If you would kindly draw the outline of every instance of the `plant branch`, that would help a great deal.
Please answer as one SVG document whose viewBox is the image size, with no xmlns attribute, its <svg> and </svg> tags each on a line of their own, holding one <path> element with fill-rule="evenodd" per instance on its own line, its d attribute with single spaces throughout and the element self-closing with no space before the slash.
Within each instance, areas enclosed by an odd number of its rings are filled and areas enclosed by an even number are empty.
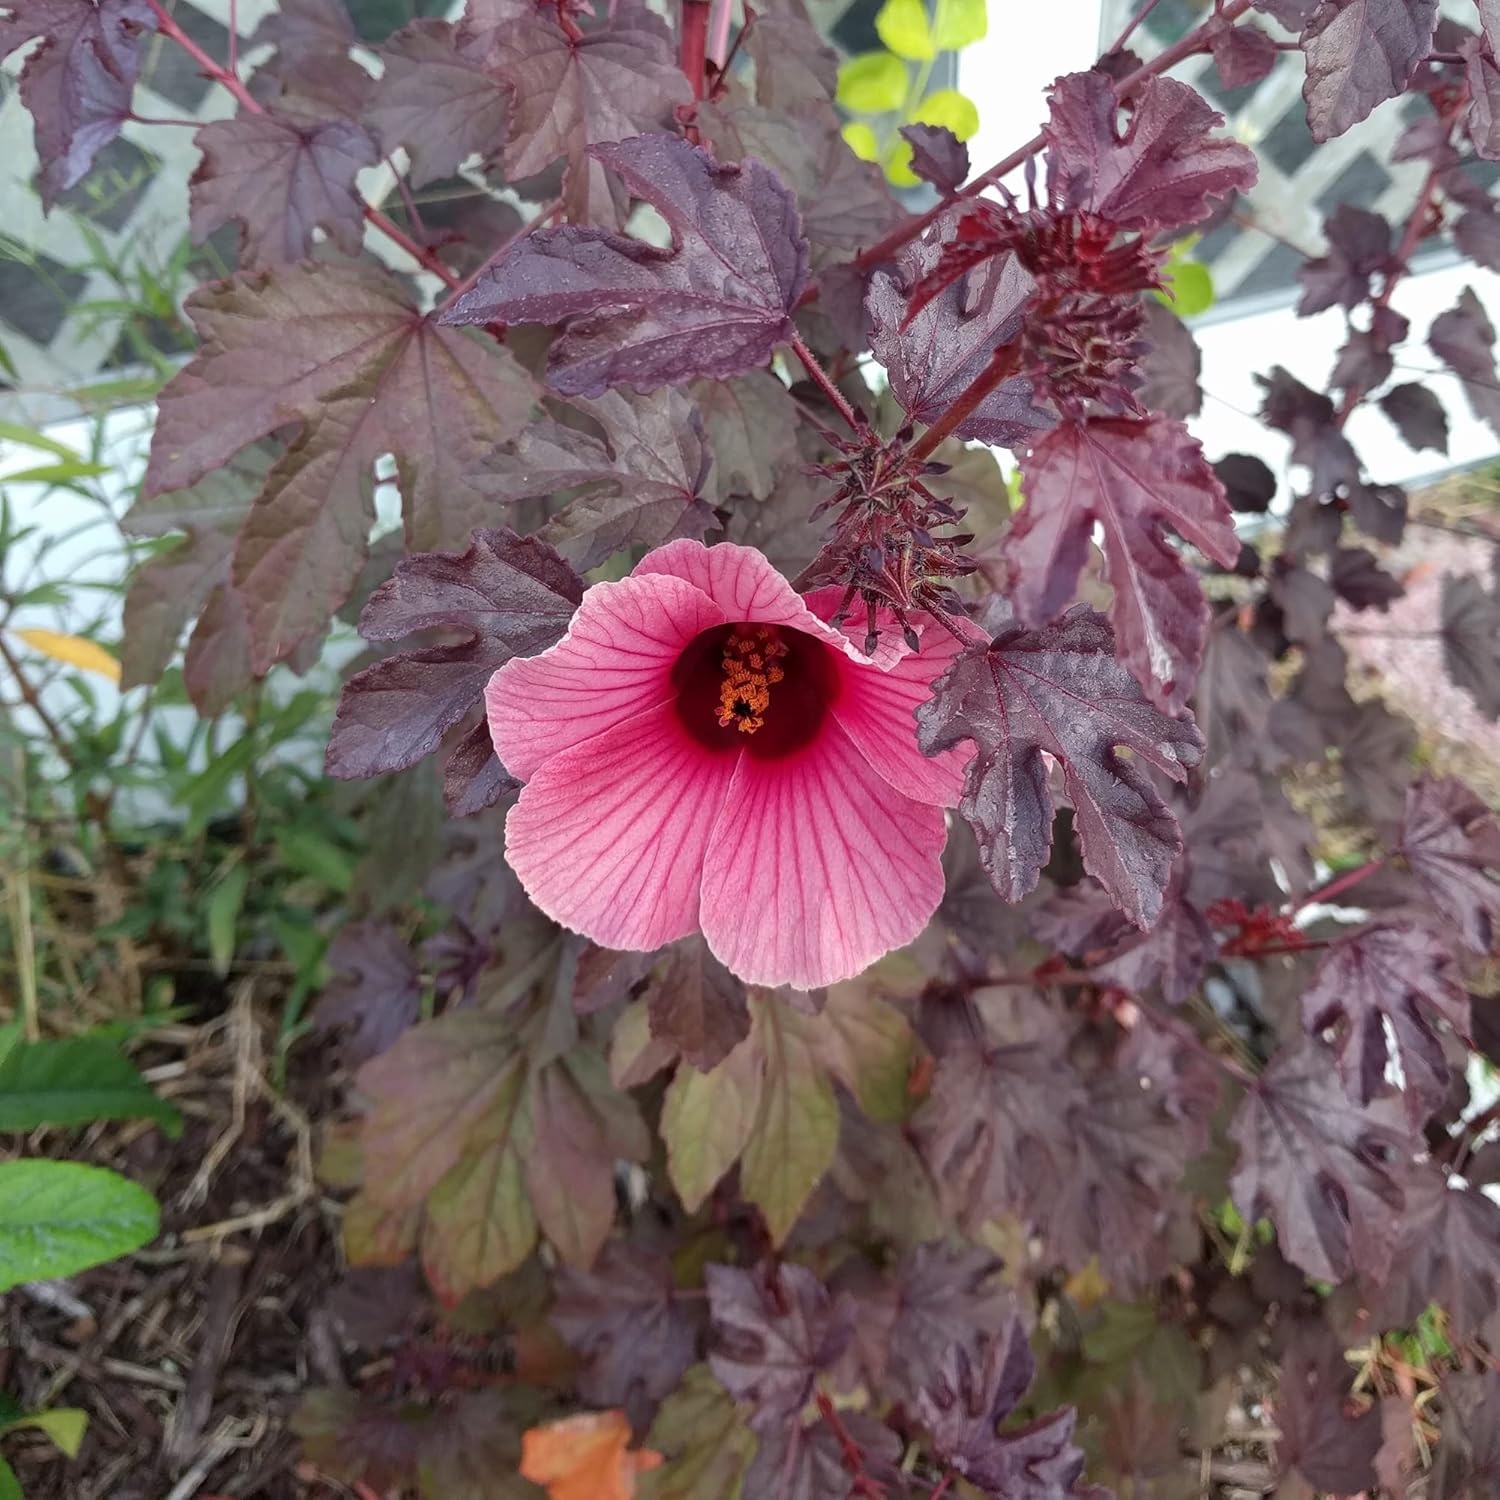
<svg viewBox="0 0 1500 1500">
<path fill-rule="evenodd" d="M 159 34 L 175 42 L 197 63 L 204 76 L 226 88 L 246 113 L 263 114 L 264 110 L 232 68 L 216 61 L 186 34 L 160 0 L 145 0 L 156 19 Z M 452 290 L 458 287 L 459 279 L 432 251 L 421 246 L 378 209 L 367 203 L 362 205 L 363 216 L 374 227 Z"/>
<path fill-rule="evenodd" d="M 1351 870 L 1346 871 L 1302 897 L 1293 907 L 1294 912 L 1316 903 L 1322 903 L 1358 884 L 1384 866 L 1387 857 L 1381 856 Z"/>
<path fill-rule="evenodd" d="M 863 1451 L 842 1422 L 830 1398 L 820 1390 L 815 1398 L 821 1417 L 830 1428 L 839 1442 L 844 1463 L 851 1476 L 850 1497 L 867 1497 L 871 1500 L 883 1500 L 885 1490 L 865 1472 Z"/>
<path fill-rule="evenodd" d="M 868 423 L 854 408 L 822 367 L 816 356 L 806 344 L 800 333 L 794 329 L 790 341 L 791 346 L 809 375 L 824 393 L 854 433 L 861 434 L 868 430 Z"/>
<path fill-rule="evenodd" d="M 988 396 L 1006 379 L 1015 373 L 1019 360 L 1019 344 L 1011 343 L 995 349 L 986 367 L 913 445 L 909 455 L 914 459 L 927 459 L 942 442 L 973 414 Z"/>
<path fill-rule="evenodd" d="M 22 664 L 10 648 L 3 635 L 0 635 L 0 659 L 12 675 L 22 699 L 38 720 L 57 753 L 72 771 L 78 769 L 78 762 L 72 746 L 63 730 L 43 704 L 39 694 L 24 670 Z"/>
<path fill-rule="evenodd" d="M 1236 1059 L 1217 1052 L 1206 1044 L 1187 1023 L 1163 1009 L 1153 1002 L 1133 993 L 1132 1003 L 1162 1029 L 1170 1034 L 1195 1054 L 1246 1088 L 1254 1087 L 1255 1076 Z"/>
<path fill-rule="evenodd" d="M 1119 52 L 1123 49 L 1135 31 L 1147 18 L 1160 0 L 1145 0 L 1144 4 L 1131 17 L 1121 32 L 1112 43 L 1101 55 L 1107 57 Z"/>
<path fill-rule="evenodd" d="M 701 101 L 704 96 L 711 0 L 681 0 L 679 46 L 679 66 L 692 88 L 694 101 Z"/>
<path fill-rule="evenodd" d="M 712 0 L 708 25 L 707 56 L 721 72 L 726 65 L 728 60 L 728 38 L 732 20 L 733 0 Z"/>
</svg>

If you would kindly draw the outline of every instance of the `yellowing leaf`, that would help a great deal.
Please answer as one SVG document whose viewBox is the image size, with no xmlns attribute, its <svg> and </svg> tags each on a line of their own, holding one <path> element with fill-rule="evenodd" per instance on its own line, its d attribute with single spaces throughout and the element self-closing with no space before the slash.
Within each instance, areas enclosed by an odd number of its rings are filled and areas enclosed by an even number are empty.
<svg viewBox="0 0 1500 1500">
<path fill-rule="evenodd" d="M 878 140 L 872 128 L 867 124 L 857 121 L 850 121 L 842 127 L 842 137 L 853 153 L 862 161 L 873 161 L 877 159 L 879 152 Z"/>
<path fill-rule="evenodd" d="M 936 91 L 924 98 L 911 116 L 912 122 L 947 127 L 959 141 L 968 140 L 976 134 L 979 126 L 978 108 L 968 97 L 956 90 L 946 89 Z"/>
<path fill-rule="evenodd" d="M 663 1463 L 662 1455 L 648 1449 L 628 1450 L 632 1430 L 622 1411 L 617 1410 L 598 1413 L 585 1413 L 530 1429 L 524 1433 L 520 1474 L 545 1488 L 550 1500 L 632 1500 L 636 1489 L 636 1476 Z"/>
<path fill-rule="evenodd" d="M 848 61 L 840 68 L 836 95 L 838 103 L 851 110 L 869 114 L 879 114 L 899 109 L 905 101 L 908 79 L 907 68 L 900 58 L 889 52 L 865 53 Z"/>
<path fill-rule="evenodd" d="M 42 629 L 20 629 L 13 633 L 34 650 L 52 659 L 105 677 L 114 682 L 120 681 L 121 669 L 117 659 L 95 643 L 83 637 Z"/>
<path fill-rule="evenodd" d="M 890 51 L 901 57 L 918 61 L 931 60 L 935 55 L 936 50 L 924 0 L 886 0 L 876 18 L 876 29 L 881 40 Z"/>
<path fill-rule="evenodd" d="M 892 145 L 883 162 L 883 168 L 888 181 L 899 187 L 913 187 L 921 181 L 909 167 L 914 151 L 908 141 L 898 138 Z"/>
<path fill-rule="evenodd" d="M 987 30 L 986 0 L 938 0 L 934 27 L 934 40 L 939 50 L 958 50 L 983 38 Z"/>
</svg>

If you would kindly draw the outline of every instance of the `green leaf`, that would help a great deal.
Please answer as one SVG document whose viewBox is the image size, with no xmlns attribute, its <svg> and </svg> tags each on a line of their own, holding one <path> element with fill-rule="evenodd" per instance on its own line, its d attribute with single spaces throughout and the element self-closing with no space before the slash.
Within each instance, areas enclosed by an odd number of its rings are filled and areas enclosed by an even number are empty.
<svg viewBox="0 0 1500 1500">
<path fill-rule="evenodd" d="M 911 169 L 910 164 L 913 154 L 913 149 L 909 142 L 899 136 L 890 143 L 881 165 L 889 182 L 898 187 L 914 187 L 922 180 Z"/>
<path fill-rule="evenodd" d="M 977 107 L 967 96 L 956 90 L 946 89 L 933 92 L 924 98 L 911 115 L 912 122 L 944 127 L 950 130 L 959 141 L 966 141 L 975 135 L 979 126 L 979 115 Z"/>
<path fill-rule="evenodd" d="M 47 1125 L 65 1126 L 86 1124 L 101 1120 L 152 1119 L 173 1139 L 182 1130 L 179 1111 L 151 1090 L 127 1058 L 110 1043 L 91 1036 L 20 1044 L 12 1047 L 0 1062 L 0 1131 L 28 1131 Z"/>
<path fill-rule="evenodd" d="M 155 1200 L 143 1188 L 108 1170 L 76 1163 L 46 1160 L 20 1160 L 0 1163 L 0 1293 L 25 1282 L 64 1277 L 132 1252 L 153 1239 L 159 1230 L 159 1211 Z"/>
<path fill-rule="evenodd" d="M 876 17 L 875 26 L 880 39 L 889 50 L 900 57 L 916 61 L 929 61 L 936 55 L 936 48 L 924 0 L 886 0 Z"/>
<path fill-rule="evenodd" d="M 76 1457 L 89 1422 L 88 1412 L 75 1408 L 56 1408 L 29 1415 L 23 1415 L 0 1424 L 0 1432 L 29 1429 L 42 1431 L 67 1458 Z"/>
<path fill-rule="evenodd" d="M 1210 269 L 1201 262 L 1188 259 L 1177 259 L 1174 255 L 1165 269 L 1166 287 L 1155 292 L 1158 300 L 1171 309 L 1181 318 L 1190 318 L 1208 311 L 1215 303 L 1215 291 Z"/>
<path fill-rule="evenodd" d="M 295 872 L 308 876 L 334 891 L 345 895 L 352 889 L 358 861 L 356 856 L 313 829 L 295 826 L 278 830 L 275 836 L 275 843 L 282 862 Z"/>
<path fill-rule="evenodd" d="M 741 1186 L 745 1196 L 762 1210 L 774 1243 L 779 1246 L 794 1225 L 819 1181 L 834 1162 L 838 1140 L 838 1108 L 836 1098 L 808 1040 L 808 1019 L 772 995 L 758 1007 L 755 1030 L 765 1057 L 765 1081 L 760 1113 L 741 1160 Z"/>
<path fill-rule="evenodd" d="M 872 162 L 879 158 L 879 142 L 874 130 L 866 123 L 859 121 L 849 121 L 841 129 L 842 138 L 856 157 L 863 161 Z"/>
<path fill-rule="evenodd" d="M 704 1363 L 689 1368 L 677 1389 L 665 1399 L 651 1427 L 645 1446 L 666 1456 L 665 1465 L 637 1477 L 636 1500 L 741 1500 L 745 1476 L 756 1450 L 756 1440 L 732 1398 Z"/>
<path fill-rule="evenodd" d="M 869 114 L 878 114 L 900 109 L 905 100 L 908 82 L 907 68 L 900 58 L 889 52 L 865 53 L 846 62 L 839 70 L 836 96 L 838 103 L 848 109 Z"/>
<path fill-rule="evenodd" d="M 764 1077 L 764 1058 L 759 1038 L 753 1034 L 737 1045 L 711 1072 L 703 1073 L 685 1063 L 679 1066 L 664 1098 L 660 1130 L 667 1149 L 669 1176 L 686 1209 L 696 1211 L 745 1149 L 759 1117 Z"/>
<path fill-rule="evenodd" d="M 987 33 L 986 0 L 937 0 L 934 36 L 937 47 L 942 50 L 958 50 L 982 39 Z"/>
<path fill-rule="evenodd" d="M 82 478 L 99 476 L 111 472 L 109 466 L 92 463 L 75 458 L 70 458 L 54 464 L 41 465 L 5 475 L 6 483 L 34 482 L 39 483 L 62 483 Z"/>
<path fill-rule="evenodd" d="M 811 1034 L 819 1058 L 857 1099 L 864 1112 L 875 1121 L 898 1121 L 904 1117 L 909 1103 L 907 1091 L 914 1041 L 906 1016 L 890 1004 L 871 995 L 866 987 L 852 983 L 832 986 L 823 1011 L 812 1021 Z"/>
<path fill-rule="evenodd" d="M 24 1500 L 24 1495 L 13 1469 L 4 1459 L 0 1457 L 0 1500 Z"/>
<path fill-rule="evenodd" d="M 67 461 L 78 461 L 79 456 L 74 449 L 32 428 L 6 421 L 0 421 L 0 441 L 7 441 L 53 454 L 60 459 Z"/>
<path fill-rule="evenodd" d="M 207 920 L 210 957 L 214 972 L 221 977 L 229 971 L 235 952 L 237 923 L 242 910 L 249 879 L 249 866 L 241 863 L 232 867 L 213 890 L 208 903 Z"/>
<path fill-rule="evenodd" d="M 0 1026 L 0 1064 L 2 1064 L 13 1048 L 21 1042 L 24 1035 L 25 1025 L 24 1021 L 18 1020 Z"/>
</svg>

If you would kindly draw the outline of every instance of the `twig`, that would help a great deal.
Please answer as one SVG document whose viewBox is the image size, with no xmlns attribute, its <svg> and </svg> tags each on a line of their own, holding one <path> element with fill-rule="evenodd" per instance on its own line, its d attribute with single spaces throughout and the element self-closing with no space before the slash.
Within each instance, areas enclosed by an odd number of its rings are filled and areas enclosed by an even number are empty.
<svg viewBox="0 0 1500 1500">
<path fill-rule="evenodd" d="M 17 867 L 8 880 L 9 910 L 25 1040 L 33 1042 L 40 1040 L 39 1010 L 33 917 L 31 897 L 31 877 L 28 842 L 24 831 L 17 841 Z M 26 798 L 26 761 L 24 749 L 17 745 L 13 751 L 17 781 L 18 800 L 24 806 Z"/>
<path fill-rule="evenodd" d="M 39 721 L 57 753 L 72 771 L 78 768 L 77 758 L 67 737 L 59 725 L 42 703 L 40 696 L 1 633 L 0 635 L 0 659 L 11 673 L 23 700 Z"/>
<path fill-rule="evenodd" d="M 681 0 L 679 34 L 679 67 L 689 82 L 695 102 L 703 99 L 706 80 L 706 62 L 710 13 L 710 0 Z"/>
<path fill-rule="evenodd" d="M 829 399 L 844 420 L 857 435 L 867 431 L 868 425 L 863 417 L 857 412 L 834 383 L 803 339 L 800 333 L 794 329 L 790 341 L 792 348 L 811 377 Z"/>
<path fill-rule="evenodd" d="M 872 1500 L 883 1500 L 885 1489 L 865 1472 L 863 1451 L 843 1424 L 830 1398 L 821 1390 L 816 1396 L 816 1402 L 822 1419 L 829 1427 L 839 1443 L 844 1464 L 851 1476 L 850 1497 L 868 1497 Z"/>
<path fill-rule="evenodd" d="M 727 63 L 728 47 L 728 37 L 732 19 L 733 0 L 711 0 L 707 45 L 707 55 L 721 72 Z"/>
<path fill-rule="evenodd" d="M 1158 4 L 1160 0 L 1145 0 L 1145 4 L 1131 17 L 1121 32 L 1114 41 L 1101 55 L 1107 57 L 1121 51 L 1139 26 L 1144 22 Z"/>
<path fill-rule="evenodd" d="M 1345 872 L 1300 898 L 1292 908 L 1294 912 L 1316 903 L 1324 903 L 1362 881 L 1383 867 L 1386 862 L 1385 856 L 1381 856 L 1351 870 Z"/>
</svg>

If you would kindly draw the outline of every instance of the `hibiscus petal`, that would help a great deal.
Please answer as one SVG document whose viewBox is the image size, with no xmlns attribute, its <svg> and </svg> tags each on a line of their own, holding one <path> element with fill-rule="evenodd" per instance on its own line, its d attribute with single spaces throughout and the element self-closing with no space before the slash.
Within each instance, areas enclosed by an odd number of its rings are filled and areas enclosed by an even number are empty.
<svg viewBox="0 0 1500 1500">
<path fill-rule="evenodd" d="M 950 665 L 965 643 L 928 616 L 914 621 L 921 649 L 913 653 L 902 642 L 901 657 L 883 671 L 844 659 L 839 662 L 842 688 L 832 712 L 869 762 L 897 790 L 917 800 L 948 807 L 958 804 L 965 769 L 975 750 L 967 741 L 933 758 L 923 755 L 916 742 L 915 710 L 930 697 L 931 683 Z M 806 596 L 809 607 L 825 620 L 835 612 L 844 591 L 835 588 L 813 591 Z M 884 639 L 902 640 L 901 624 L 887 611 L 876 619 Z M 984 632 L 965 618 L 954 616 L 954 626 L 967 639 L 984 640 Z M 852 637 L 856 632 L 856 621 L 847 621 L 841 628 Z M 857 633 L 862 637 L 866 625 L 862 616 L 857 623 Z"/>
<path fill-rule="evenodd" d="M 763 554 L 754 548 L 725 542 L 709 547 L 693 539 L 678 539 L 650 552 L 637 566 L 631 576 L 670 575 L 692 584 L 715 601 L 729 621 L 776 625 L 796 629 L 825 641 L 850 659 L 867 665 L 872 661 L 850 637 L 818 617 Z M 906 649 L 899 639 L 883 632 L 873 663 L 881 668 L 893 664 Z"/>
<path fill-rule="evenodd" d="M 832 718 L 807 750 L 779 761 L 741 756 L 704 863 L 700 922 L 710 948 L 727 967 L 749 983 L 810 989 L 853 976 L 885 953 L 916 938 L 944 894 L 940 859 L 946 835 L 942 811 L 899 794 L 873 768 Z"/>
<path fill-rule="evenodd" d="M 533 903 L 556 921 L 610 949 L 651 950 L 698 930 L 700 881 L 707 850 L 739 756 L 709 753 L 685 732 L 674 705 L 667 702 L 548 759 L 524 787 L 506 823 L 506 857 Z"/>
<path fill-rule="evenodd" d="M 499 758 L 512 775 L 528 781 L 548 759 L 676 696 L 669 675 L 684 647 L 701 631 L 726 623 L 726 615 L 698 588 L 675 577 L 655 575 L 597 584 L 587 590 L 563 640 L 537 656 L 510 660 L 491 677 L 485 696 L 491 735 Z"/>
</svg>

